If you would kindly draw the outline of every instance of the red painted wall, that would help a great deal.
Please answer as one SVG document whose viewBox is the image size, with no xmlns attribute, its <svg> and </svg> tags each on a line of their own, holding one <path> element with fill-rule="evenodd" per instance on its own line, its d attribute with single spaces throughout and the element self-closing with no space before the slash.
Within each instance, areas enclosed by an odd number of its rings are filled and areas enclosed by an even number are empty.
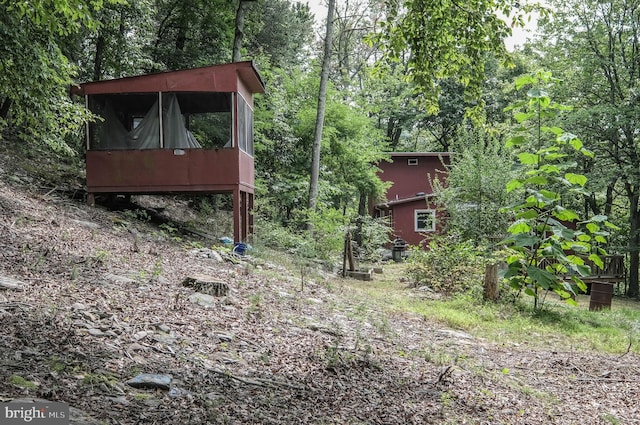
<svg viewBox="0 0 640 425">
<path fill-rule="evenodd" d="M 104 192 L 125 193 L 191 192 L 195 191 L 210 192 L 230 192 L 237 188 L 252 194 L 254 190 L 254 167 L 253 158 L 237 148 L 231 149 L 173 149 L 102 151 L 86 151 L 87 192 L 92 193 Z"/>
<path fill-rule="evenodd" d="M 443 211 L 437 209 L 434 204 L 423 199 L 396 205 L 393 206 L 393 225 L 396 236 L 404 240 L 409 244 L 415 246 L 425 246 L 433 235 L 441 233 L 444 227 L 446 216 Z M 436 228 L 435 232 L 415 232 L 415 210 L 424 210 L 426 209 L 432 209 L 436 211 Z"/>
<path fill-rule="evenodd" d="M 394 153 L 390 154 L 392 162 L 383 162 L 377 165 L 381 170 L 379 176 L 384 181 L 393 183 L 386 193 L 386 199 L 379 200 L 373 208 L 373 214 L 378 215 L 390 212 L 395 235 L 403 239 L 411 245 L 424 245 L 425 238 L 428 242 L 429 236 L 442 232 L 446 218 L 445 212 L 438 210 L 433 202 L 429 201 L 426 197 L 416 197 L 417 193 L 428 195 L 433 193 L 432 183 L 436 178 L 445 186 L 447 176 L 446 167 L 450 162 L 450 153 L 420 153 L 414 152 L 412 153 Z M 436 210 L 436 232 L 415 232 L 415 210 L 426 210 L 431 209 Z M 417 165 L 409 165 L 410 160 Z"/>
<path fill-rule="evenodd" d="M 383 162 L 377 165 L 383 171 L 379 174 L 382 180 L 388 182 L 393 182 L 393 185 L 388 189 L 386 197 L 387 201 L 392 201 L 412 197 L 421 192 L 428 194 L 433 193 L 430 181 L 437 177 L 441 182 L 446 180 L 445 164 L 449 164 L 450 160 L 449 153 L 393 153 L 391 156 L 392 162 Z M 417 165 L 408 165 L 409 159 L 417 160 Z"/>
</svg>

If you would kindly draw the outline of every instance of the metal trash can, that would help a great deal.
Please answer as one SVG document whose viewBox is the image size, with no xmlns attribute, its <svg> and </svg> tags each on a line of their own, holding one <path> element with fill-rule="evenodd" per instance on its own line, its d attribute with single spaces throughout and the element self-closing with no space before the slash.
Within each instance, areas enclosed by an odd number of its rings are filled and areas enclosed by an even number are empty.
<svg viewBox="0 0 640 425">
<path fill-rule="evenodd" d="M 406 242 L 400 238 L 396 238 L 394 241 L 392 249 L 392 258 L 394 262 L 400 262 L 402 261 L 402 257 L 406 248 Z"/>
</svg>

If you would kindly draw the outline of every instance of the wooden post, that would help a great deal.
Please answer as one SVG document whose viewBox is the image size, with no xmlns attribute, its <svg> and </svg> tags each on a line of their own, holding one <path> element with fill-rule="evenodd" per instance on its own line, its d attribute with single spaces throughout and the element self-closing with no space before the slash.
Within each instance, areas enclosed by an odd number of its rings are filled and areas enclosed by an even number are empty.
<svg viewBox="0 0 640 425">
<path fill-rule="evenodd" d="M 346 277 L 347 273 L 347 268 L 346 270 L 347 265 L 348 247 L 350 243 L 349 233 L 347 233 L 345 237 L 344 248 L 343 255 L 343 259 L 342 278 Z"/>
</svg>

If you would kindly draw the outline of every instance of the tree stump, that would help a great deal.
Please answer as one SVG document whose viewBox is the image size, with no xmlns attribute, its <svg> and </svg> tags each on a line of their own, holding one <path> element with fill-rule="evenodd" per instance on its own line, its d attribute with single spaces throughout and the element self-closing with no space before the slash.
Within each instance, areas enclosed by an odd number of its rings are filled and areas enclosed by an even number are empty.
<svg viewBox="0 0 640 425">
<path fill-rule="evenodd" d="M 495 263 L 486 265 L 484 277 L 484 291 L 483 298 L 486 300 L 497 301 L 499 297 L 498 271 L 499 267 L 499 263 Z"/>
</svg>

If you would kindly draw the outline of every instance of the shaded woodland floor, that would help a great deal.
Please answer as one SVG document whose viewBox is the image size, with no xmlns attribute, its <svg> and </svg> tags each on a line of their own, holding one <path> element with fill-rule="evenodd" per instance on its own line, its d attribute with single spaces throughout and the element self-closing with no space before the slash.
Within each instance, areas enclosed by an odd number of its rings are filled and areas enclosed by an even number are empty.
<svg viewBox="0 0 640 425">
<path fill-rule="evenodd" d="M 323 272 L 306 278 L 303 288 L 298 273 L 273 262 L 250 256 L 242 258 L 204 256 L 200 247 L 211 242 L 190 240 L 149 224 L 100 208 L 91 208 L 68 196 L 69 190 L 46 186 L 13 166 L 11 158 L 4 152 L 0 161 L 0 276 L 22 282 L 21 289 L 0 290 L 1 337 L 0 352 L 0 401 L 31 396 L 68 403 L 92 418 L 79 423 L 135 424 L 640 424 L 640 358 L 631 352 L 622 356 L 578 351 L 561 345 L 552 350 L 515 344 L 497 344 L 431 323 L 417 315 L 387 312 L 354 296 L 348 283 Z M 206 307 L 193 301 L 193 290 L 180 284 L 193 273 L 211 276 L 229 285 L 228 295 L 212 298 Z M 140 373 L 169 374 L 172 378 L 170 390 L 133 388 L 124 383 Z"/>
</svg>

